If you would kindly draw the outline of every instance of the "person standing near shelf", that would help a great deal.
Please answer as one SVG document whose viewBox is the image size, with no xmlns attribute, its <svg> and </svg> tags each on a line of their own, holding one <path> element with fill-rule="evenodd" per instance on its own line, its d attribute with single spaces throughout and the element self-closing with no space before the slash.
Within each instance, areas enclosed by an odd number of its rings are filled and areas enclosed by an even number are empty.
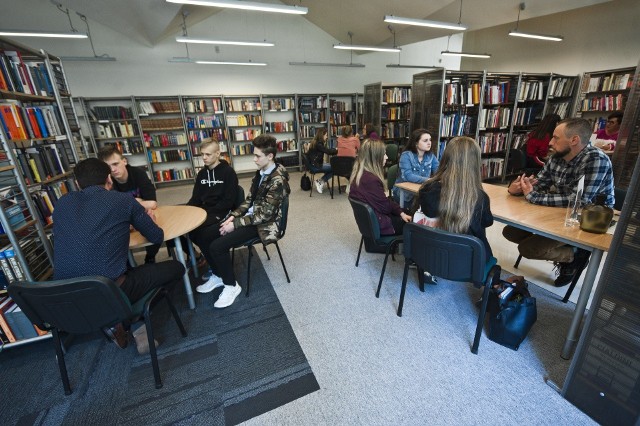
<svg viewBox="0 0 640 426">
<path fill-rule="evenodd" d="M 337 140 L 337 156 L 343 156 L 356 157 L 359 149 L 360 145 L 359 135 L 353 135 L 353 130 L 350 125 L 346 125 L 341 128 L 341 136 Z"/>
<path fill-rule="evenodd" d="M 96 158 L 89 158 L 79 162 L 75 167 L 74 174 L 80 190 L 67 193 L 59 199 L 53 212 L 54 258 L 54 280 L 75 278 L 92 275 L 103 276 L 115 282 L 133 304 L 151 290 L 160 287 L 172 288 L 183 276 L 186 269 L 180 262 L 173 260 L 127 268 L 130 228 L 132 226 L 151 242 L 157 244 L 163 243 L 164 235 L 163 230 L 155 224 L 142 205 L 127 194 L 110 190 L 113 183 L 110 167 L 103 161 Z M 127 325 L 119 324 L 103 331 L 121 348 L 126 348 L 128 341 Z"/>
<path fill-rule="evenodd" d="M 621 124 L 623 117 L 623 112 L 615 112 L 608 115 L 605 127 L 602 129 L 598 130 L 594 133 L 595 137 L 593 145 L 605 151 L 613 151 L 617 141 Z"/>
<path fill-rule="evenodd" d="M 538 169 L 542 168 L 548 159 L 549 143 L 550 142 L 555 128 L 560 120 L 560 116 L 556 114 L 547 114 L 544 117 L 532 132 L 528 136 L 526 143 L 527 163 L 527 167 L 530 168 Z"/>
<path fill-rule="evenodd" d="M 126 158 L 118 149 L 115 145 L 106 145 L 98 150 L 98 158 L 106 163 L 110 168 L 113 185 L 113 189 L 119 192 L 127 193 L 137 200 L 153 219 L 153 212 L 157 207 L 156 191 L 153 184 L 143 169 L 129 165 Z M 146 247 L 145 263 L 154 263 L 156 255 L 160 248 L 161 244 L 154 244 Z"/>
<path fill-rule="evenodd" d="M 411 134 L 406 146 L 400 157 L 399 164 L 399 172 L 395 183 L 409 182 L 422 184 L 428 179 L 437 171 L 439 164 L 437 157 L 431 151 L 432 146 L 431 133 L 425 129 L 416 129 Z M 396 201 L 400 199 L 400 192 L 404 191 L 404 195 L 406 203 L 403 207 L 411 206 L 414 195 L 397 187 L 392 188 L 392 195 Z"/>
<path fill-rule="evenodd" d="M 591 203 L 599 193 L 607 195 L 605 205 L 611 208 L 614 204 L 614 187 L 611 161 L 602 151 L 590 145 L 591 125 L 587 120 L 580 118 L 570 118 L 560 122 L 555 129 L 550 144 L 552 155 L 537 176 L 522 176 L 515 179 L 508 188 L 509 195 L 522 195 L 532 204 L 554 207 L 568 207 L 571 194 L 575 196 L 579 180 L 584 177 L 583 203 Z M 559 287 L 570 283 L 577 271 L 581 271 L 588 262 L 590 252 L 552 239 L 507 225 L 503 230 L 503 236 L 508 240 L 517 244 L 519 253 L 526 258 L 548 260 L 555 262 L 559 274 L 554 284 Z"/>
<path fill-rule="evenodd" d="M 326 128 L 317 128 L 315 137 L 313 139 L 309 144 L 307 154 L 311 168 L 311 173 L 324 173 L 323 177 L 315 180 L 315 185 L 318 193 L 322 194 L 324 187 L 333 176 L 331 166 L 329 163 L 324 163 L 324 155 L 336 155 L 338 150 L 326 146 L 328 135 Z"/>
</svg>

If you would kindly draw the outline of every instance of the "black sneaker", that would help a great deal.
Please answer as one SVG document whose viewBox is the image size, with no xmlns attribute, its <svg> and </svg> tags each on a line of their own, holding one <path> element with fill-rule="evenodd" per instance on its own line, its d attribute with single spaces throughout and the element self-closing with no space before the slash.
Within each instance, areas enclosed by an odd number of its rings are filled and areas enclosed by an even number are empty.
<svg viewBox="0 0 640 426">
<path fill-rule="evenodd" d="M 558 276 L 554 283 L 555 287 L 561 287 L 571 283 L 575 276 L 581 274 L 588 263 L 590 255 L 589 251 L 582 249 L 577 249 L 572 262 L 557 262 L 556 265 Z"/>
</svg>

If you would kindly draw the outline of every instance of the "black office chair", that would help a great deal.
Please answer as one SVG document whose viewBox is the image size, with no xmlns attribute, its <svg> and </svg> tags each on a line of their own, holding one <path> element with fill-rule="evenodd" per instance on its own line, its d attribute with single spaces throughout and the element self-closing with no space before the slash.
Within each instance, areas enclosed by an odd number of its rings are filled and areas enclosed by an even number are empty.
<svg viewBox="0 0 640 426">
<path fill-rule="evenodd" d="M 400 166 L 397 164 L 391 165 L 387 171 L 387 184 L 389 196 L 390 198 L 392 195 L 392 190 L 398 175 L 399 167 Z M 405 206 L 400 206 L 403 207 Z"/>
<path fill-rule="evenodd" d="M 385 236 L 381 236 L 379 223 L 376 214 L 368 204 L 349 198 L 357 225 L 362 236 L 355 265 L 358 266 L 363 244 L 364 243 L 366 252 L 381 253 L 385 253 L 385 257 L 375 297 L 379 297 L 380 290 L 389 256 L 391 253 L 393 261 L 395 258 L 393 254 L 395 249 L 403 240 L 403 235 Z"/>
<path fill-rule="evenodd" d="M 355 159 L 354 157 L 342 156 L 331 156 L 330 161 L 332 172 L 331 188 L 330 191 L 331 197 L 333 200 L 334 190 L 334 179 L 337 178 L 338 182 L 338 186 L 339 194 L 341 194 L 340 181 L 340 177 L 345 177 L 349 183 Z"/>
<path fill-rule="evenodd" d="M 306 170 L 310 175 L 312 183 L 312 186 L 310 192 L 310 197 L 312 196 L 313 192 L 313 184 L 315 181 L 315 176 L 316 172 L 312 171 L 315 170 L 312 166 L 309 158 L 308 153 L 303 153 L 302 156 L 304 166 Z"/>
<path fill-rule="evenodd" d="M 399 146 L 399 145 L 394 142 L 391 142 L 386 144 L 385 148 L 385 152 L 387 156 L 387 160 L 385 165 L 387 168 L 392 166 L 393 165 L 398 164 Z"/>
<path fill-rule="evenodd" d="M 187 334 L 177 311 L 169 298 L 166 289 L 160 288 L 150 291 L 132 306 L 128 298 L 113 281 L 101 276 L 88 276 L 71 279 L 43 282 L 14 282 L 8 288 L 9 294 L 26 315 L 30 321 L 41 329 L 51 331 L 61 377 L 66 396 L 72 393 L 64 358 L 64 352 L 60 336 L 61 332 L 72 334 L 86 334 L 96 332 L 123 322 L 134 322 L 143 317 L 146 327 L 156 389 L 162 388 L 151 318 L 151 304 L 155 305 L 161 298 L 165 299 L 182 335 L 186 338 Z"/>
<path fill-rule="evenodd" d="M 400 297 L 397 315 L 401 317 L 407 281 L 409 267 L 413 262 L 417 265 L 420 271 L 427 271 L 434 276 L 453 281 L 473 283 L 477 288 L 484 287 L 482 301 L 473 344 L 471 349 L 472 353 L 477 354 L 486 312 L 491 286 L 499 282 L 501 269 L 494 257 L 487 263 L 484 245 L 477 237 L 449 232 L 439 229 L 413 223 L 408 223 L 403 227 L 405 263 Z"/>
<path fill-rule="evenodd" d="M 291 282 L 278 244 L 278 241 L 284 237 L 286 230 L 288 218 L 289 197 L 285 196 L 280 205 L 280 212 L 281 216 L 280 219 L 279 234 L 276 241 L 267 244 L 275 244 L 288 284 Z M 251 282 L 250 278 L 251 274 L 251 262 L 253 249 L 255 244 L 262 243 L 262 241 L 259 237 L 255 237 L 233 248 L 232 249 L 232 265 L 234 261 L 235 248 L 247 247 L 248 251 L 247 274 L 246 297 L 248 297 L 250 293 L 250 286 Z M 262 244 L 264 252 L 266 253 L 268 260 L 271 260 L 265 244 Z"/>
</svg>

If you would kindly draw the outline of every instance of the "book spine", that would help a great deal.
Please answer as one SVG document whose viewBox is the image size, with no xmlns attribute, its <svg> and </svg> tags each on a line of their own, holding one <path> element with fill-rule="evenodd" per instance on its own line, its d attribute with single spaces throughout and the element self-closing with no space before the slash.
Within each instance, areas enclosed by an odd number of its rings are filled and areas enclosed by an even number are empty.
<svg viewBox="0 0 640 426">
<path fill-rule="evenodd" d="M 17 281 L 25 281 L 25 276 L 24 271 L 22 267 L 15 254 L 15 250 L 12 248 L 5 250 L 4 253 L 5 257 L 11 268 Z"/>
<path fill-rule="evenodd" d="M 4 274 L 4 275 L 9 283 L 16 281 L 15 275 L 14 275 L 12 270 L 6 258 L 5 253 L 4 251 L 0 251 L 0 267 L 1 267 Z"/>
</svg>

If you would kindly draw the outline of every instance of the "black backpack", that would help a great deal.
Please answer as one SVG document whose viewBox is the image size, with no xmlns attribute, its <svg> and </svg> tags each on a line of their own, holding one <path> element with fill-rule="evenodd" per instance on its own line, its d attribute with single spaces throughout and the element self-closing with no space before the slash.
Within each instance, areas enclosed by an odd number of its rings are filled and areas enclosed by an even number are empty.
<svg viewBox="0 0 640 426">
<path fill-rule="evenodd" d="M 303 175 L 301 178 L 300 182 L 300 186 L 303 191 L 307 191 L 311 190 L 312 186 L 310 177 L 308 176 L 306 172 L 305 171 Z"/>
</svg>

